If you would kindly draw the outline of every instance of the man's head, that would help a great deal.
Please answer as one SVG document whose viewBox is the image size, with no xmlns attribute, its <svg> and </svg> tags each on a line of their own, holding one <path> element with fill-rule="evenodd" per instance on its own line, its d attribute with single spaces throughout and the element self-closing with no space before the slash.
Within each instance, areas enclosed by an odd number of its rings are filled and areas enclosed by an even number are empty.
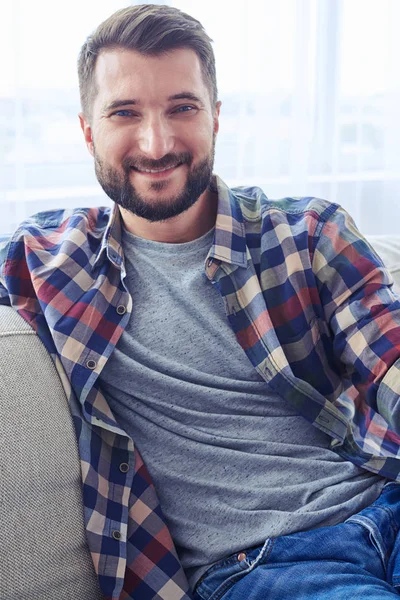
<svg viewBox="0 0 400 600">
<path fill-rule="evenodd" d="M 117 12 L 101 25 L 88 39 L 81 50 L 78 66 L 82 106 L 81 123 L 88 149 L 94 157 L 97 177 L 105 192 L 123 208 L 148 221 L 160 221 L 179 215 L 195 204 L 207 189 L 211 179 L 220 104 L 217 100 L 215 61 L 209 38 L 198 21 L 174 8 L 166 6 L 144 5 L 130 7 Z"/>
<path fill-rule="evenodd" d="M 216 77 L 215 60 L 210 38 L 199 21 L 173 7 L 147 4 L 130 7 L 117 11 L 101 24 L 87 39 L 81 49 L 78 61 L 78 76 L 82 110 L 86 118 L 90 121 L 92 106 L 98 90 L 95 74 L 96 61 L 100 53 L 108 49 L 122 48 L 133 50 L 144 55 L 158 55 L 177 48 L 191 48 L 197 55 L 200 61 L 204 82 L 209 90 L 212 107 L 216 105 L 218 95 Z"/>
</svg>

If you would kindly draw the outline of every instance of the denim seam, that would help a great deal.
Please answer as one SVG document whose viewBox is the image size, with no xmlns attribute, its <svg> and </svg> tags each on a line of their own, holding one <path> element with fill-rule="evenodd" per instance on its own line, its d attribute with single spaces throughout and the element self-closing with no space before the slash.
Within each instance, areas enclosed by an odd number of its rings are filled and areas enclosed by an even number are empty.
<svg viewBox="0 0 400 600">
<path fill-rule="evenodd" d="M 234 558 L 235 557 L 231 556 L 230 557 L 218 562 L 207 570 L 204 574 L 199 581 L 199 582 L 215 571 L 220 569 L 220 568 L 224 567 L 230 563 L 234 564 Z"/>
<path fill-rule="evenodd" d="M 400 487 L 400 482 L 393 481 L 389 481 L 391 482 L 386 483 L 383 487 L 380 495 L 384 494 L 393 489 L 393 488 Z"/>
<path fill-rule="evenodd" d="M 242 578 L 253 570 L 260 563 L 263 558 L 268 559 L 272 551 L 274 543 L 274 539 L 267 539 L 262 548 L 259 554 L 249 567 L 249 568 L 243 571 L 233 575 L 226 580 L 221 585 L 210 597 L 208 600 L 220 600 L 223 596 L 238 580 Z"/>
<path fill-rule="evenodd" d="M 230 556 L 218 562 L 208 569 L 200 578 L 196 583 L 195 588 L 195 592 L 198 593 L 197 589 L 198 590 L 208 576 L 212 574 L 216 571 L 230 564 L 235 565 L 235 555 L 230 555 Z"/>
<path fill-rule="evenodd" d="M 374 509 L 378 509 L 383 511 L 387 513 L 390 519 L 390 525 L 396 535 L 399 529 L 399 525 L 397 524 L 395 516 L 393 511 L 390 507 L 378 505 L 374 504 Z M 345 523 L 360 518 L 360 520 L 367 520 L 372 523 L 376 526 L 375 522 L 368 516 L 362 514 L 363 510 L 362 512 L 352 516 L 346 519 Z"/>
<path fill-rule="evenodd" d="M 385 574 L 387 570 L 388 554 L 381 534 L 380 533 L 379 528 L 373 520 L 368 517 L 362 515 L 360 516 L 353 516 L 346 520 L 346 523 L 353 523 L 359 525 L 368 531 L 371 543 L 381 559 Z M 393 514 L 389 507 L 376 507 L 388 513 L 393 519 Z"/>
<path fill-rule="evenodd" d="M 208 589 L 208 585 L 204 584 L 205 580 L 216 571 L 226 566 L 230 563 L 234 564 L 234 560 L 232 556 L 224 560 L 217 563 L 208 569 L 200 578 L 196 584 L 194 589 L 195 593 L 200 594 L 199 590 L 202 585 Z M 212 592 L 211 594 L 210 598 L 212 596 Z"/>
</svg>

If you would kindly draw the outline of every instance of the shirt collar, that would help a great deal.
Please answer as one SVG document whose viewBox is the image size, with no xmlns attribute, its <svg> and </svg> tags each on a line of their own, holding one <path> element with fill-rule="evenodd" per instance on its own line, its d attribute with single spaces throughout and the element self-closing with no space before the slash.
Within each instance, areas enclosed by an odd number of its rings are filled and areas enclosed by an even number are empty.
<svg viewBox="0 0 400 600">
<path fill-rule="evenodd" d="M 211 189 L 218 194 L 218 205 L 213 244 L 207 256 L 208 266 L 210 266 L 210 261 L 214 258 L 226 263 L 243 267 L 247 265 L 245 228 L 243 212 L 238 197 L 223 181 L 219 176 L 214 175 L 211 184 Z"/>
<path fill-rule="evenodd" d="M 122 247 L 122 227 L 121 216 L 118 205 L 114 203 L 110 216 L 110 219 L 106 227 L 104 235 L 100 246 L 97 252 L 97 255 L 93 264 L 93 268 L 100 265 L 104 261 L 105 255 L 119 269 L 124 270 L 124 259 Z"/>
</svg>

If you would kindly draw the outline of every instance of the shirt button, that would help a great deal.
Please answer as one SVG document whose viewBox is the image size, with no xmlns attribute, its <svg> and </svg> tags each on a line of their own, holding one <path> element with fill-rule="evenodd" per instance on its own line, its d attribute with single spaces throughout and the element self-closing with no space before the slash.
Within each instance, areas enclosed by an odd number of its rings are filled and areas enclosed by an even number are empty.
<svg viewBox="0 0 400 600">
<path fill-rule="evenodd" d="M 116 309 L 117 313 L 120 315 L 121 315 L 125 314 L 126 310 L 126 307 L 123 305 L 119 305 Z"/>
<path fill-rule="evenodd" d="M 120 532 L 121 531 L 115 530 L 112 533 L 112 537 L 116 540 L 118 541 L 121 540 L 122 536 Z"/>
<path fill-rule="evenodd" d="M 129 470 L 129 464 L 124 462 L 119 465 L 120 472 L 121 471 L 123 473 L 127 473 Z"/>
<path fill-rule="evenodd" d="M 92 360 L 88 360 L 86 363 L 86 367 L 91 370 L 93 370 L 95 369 L 97 365 L 96 361 Z"/>
<path fill-rule="evenodd" d="M 245 561 L 247 557 L 246 553 L 242 552 L 238 554 L 237 559 L 240 562 Z"/>
</svg>

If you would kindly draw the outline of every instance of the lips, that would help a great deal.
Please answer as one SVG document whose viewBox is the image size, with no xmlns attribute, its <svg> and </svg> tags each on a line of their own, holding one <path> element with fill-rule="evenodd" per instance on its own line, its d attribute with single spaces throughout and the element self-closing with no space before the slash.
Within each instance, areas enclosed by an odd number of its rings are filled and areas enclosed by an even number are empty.
<svg viewBox="0 0 400 600">
<path fill-rule="evenodd" d="M 139 171 L 141 172 L 152 173 L 158 173 L 170 170 L 171 169 L 178 165 L 174 165 L 173 167 L 169 167 L 161 169 L 153 170 L 149 170 L 145 169 Z"/>
<path fill-rule="evenodd" d="M 159 179 L 166 179 L 171 177 L 183 163 L 179 163 L 172 166 L 165 168 L 159 169 L 155 169 L 149 170 L 151 169 L 141 170 L 135 166 L 130 168 L 139 175 L 144 178 L 156 180 Z"/>
<path fill-rule="evenodd" d="M 155 174 L 156 174 L 169 171 L 177 167 L 183 163 L 179 163 L 167 167 L 155 169 L 141 169 L 137 167 L 133 166 L 131 168 L 138 172 L 142 173 Z"/>
</svg>

